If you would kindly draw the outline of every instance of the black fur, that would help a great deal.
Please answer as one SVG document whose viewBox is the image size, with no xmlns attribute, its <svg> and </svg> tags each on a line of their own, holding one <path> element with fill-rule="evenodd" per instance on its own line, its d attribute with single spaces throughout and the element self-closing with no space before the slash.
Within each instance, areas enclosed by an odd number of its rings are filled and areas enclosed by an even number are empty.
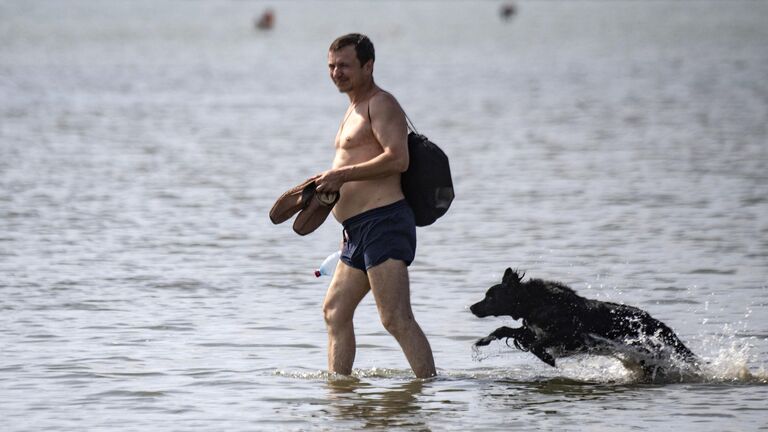
<svg viewBox="0 0 768 432">
<path fill-rule="evenodd" d="M 584 298 L 568 287 L 558 282 L 532 279 L 522 282 L 523 276 L 508 268 L 505 273 L 501 284 L 494 285 L 488 290 L 484 299 L 470 307 L 471 312 L 478 317 L 509 315 L 516 320 L 522 318 L 522 328 L 501 327 L 475 343 L 476 346 L 488 345 L 491 341 L 499 339 L 512 339 L 517 348 L 530 352 L 546 363 L 554 367 L 556 358 L 579 354 L 613 355 L 619 357 L 627 367 L 637 366 L 647 376 L 664 372 L 673 357 L 696 369 L 698 362 L 696 355 L 689 350 L 669 327 L 639 308 Z"/>
</svg>

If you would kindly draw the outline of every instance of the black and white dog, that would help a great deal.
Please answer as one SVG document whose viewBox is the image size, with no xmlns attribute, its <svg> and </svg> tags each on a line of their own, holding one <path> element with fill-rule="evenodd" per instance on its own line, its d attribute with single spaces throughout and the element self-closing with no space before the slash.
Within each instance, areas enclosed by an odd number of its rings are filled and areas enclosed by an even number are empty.
<svg viewBox="0 0 768 432">
<path fill-rule="evenodd" d="M 646 380 L 664 375 L 675 364 L 687 366 L 690 371 L 698 370 L 698 357 L 686 347 L 669 327 L 646 312 L 636 307 L 589 299 L 577 295 L 575 291 L 561 283 L 530 278 L 522 283 L 523 276 L 508 267 L 501 283 L 491 287 L 483 300 L 471 306 L 471 312 L 479 317 L 510 315 L 514 320 L 523 319 L 521 328 L 500 327 L 486 337 L 476 341 L 475 346 L 488 345 L 491 341 L 501 339 L 512 339 L 518 349 L 530 352 L 546 363 L 554 367 L 556 358 L 580 354 L 608 355 L 616 357 L 628 368 L 640 372 Z"/>
</svg>

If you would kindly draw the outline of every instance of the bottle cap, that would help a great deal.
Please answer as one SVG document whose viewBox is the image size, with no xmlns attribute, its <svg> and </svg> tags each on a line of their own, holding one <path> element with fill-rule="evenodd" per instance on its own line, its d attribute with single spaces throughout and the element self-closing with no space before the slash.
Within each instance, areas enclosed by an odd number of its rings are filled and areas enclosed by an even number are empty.
<svg viewBox="0 0 768 432">
<path fill-rule="evenodd" d="M 320 270 L 315 270 L 314 273 L 315 276 L 319 278 L 321 275 L 321 274 Z"/>
</svg>

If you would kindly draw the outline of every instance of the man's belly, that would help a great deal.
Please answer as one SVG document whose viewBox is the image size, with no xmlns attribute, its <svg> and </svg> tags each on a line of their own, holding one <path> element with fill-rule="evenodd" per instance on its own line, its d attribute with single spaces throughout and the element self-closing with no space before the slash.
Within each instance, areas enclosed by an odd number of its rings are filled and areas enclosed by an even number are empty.
<svg viewBox="0 0 768 432">
<path fill-rule="evenodd" d="M 334 207 L 333 212 L 334 216 L 337 221 L 342 222 L 356 215 L 372 209 L 388 205 L 398 201 L 404 199 L 400 183 L 400 179 L 399 176 L 382 179 L 364 181 L 350 182 L 343 185 L 340 192 L 340 199 Z"/>
</svg>

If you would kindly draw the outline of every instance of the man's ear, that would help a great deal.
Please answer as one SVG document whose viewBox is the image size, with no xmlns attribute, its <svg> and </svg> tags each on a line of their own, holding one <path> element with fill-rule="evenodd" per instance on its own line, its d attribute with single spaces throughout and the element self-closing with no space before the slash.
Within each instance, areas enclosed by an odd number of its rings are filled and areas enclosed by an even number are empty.
<svg viewBox="0 0 768 432">
<path fill-rule="evenodd" d="M 373 72 L 374 59 L 370 59 L 362 66 L 363 70 L 372 74 Z"/>
</svg>

